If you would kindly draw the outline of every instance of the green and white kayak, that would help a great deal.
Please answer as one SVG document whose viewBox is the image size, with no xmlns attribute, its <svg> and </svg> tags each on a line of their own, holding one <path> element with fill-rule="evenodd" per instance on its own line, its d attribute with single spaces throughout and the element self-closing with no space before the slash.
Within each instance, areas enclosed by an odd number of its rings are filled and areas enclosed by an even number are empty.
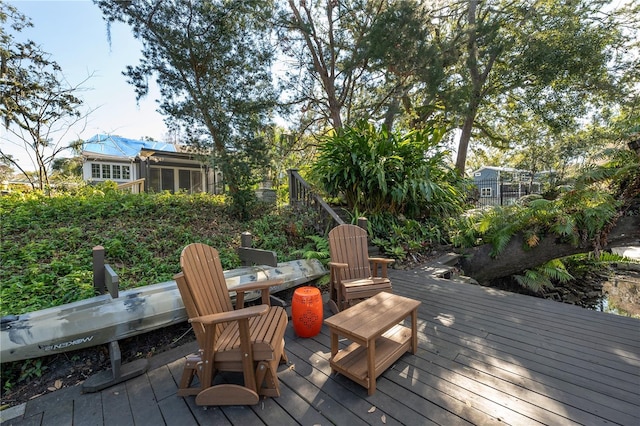
<svg viewBox="0 0 640 426">
<path fill-rule="evenodd" d="M 171 325 L 186 321 L 187 317 L 175 280 L 162 283 L 121 291 L 118 298 L 113 298 L 106 294 L 56 307 L 33 312 L 17 316 L 9 316 L 1 318 L 0 341 L 0 362 L 4 363 L 33 358 L 104 344 Z M 326 274 L 326 270 L 318 260 L 311 259 L 278 263 L 277 266 L 254 266 L 225 271 L 225 277 L 230 290 L 242 284 L 273 279 L 283 279 L 284 283 L 271 289 L 272 294 L 309 282 Z M 260 297 L 258 292 L 245 294 L 245 300 L 249 301 Z"/>
</svg>

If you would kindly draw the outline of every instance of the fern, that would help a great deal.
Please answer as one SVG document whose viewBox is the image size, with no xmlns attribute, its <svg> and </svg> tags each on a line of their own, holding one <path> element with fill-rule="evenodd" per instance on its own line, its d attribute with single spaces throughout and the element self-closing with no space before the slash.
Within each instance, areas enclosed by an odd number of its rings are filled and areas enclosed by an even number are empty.
<svg viewBox="0 0 640 426">
<path fill-rule="evenodd" d="M 564 263 L 560 259 L 556 259 L 548 262 L 536 269 L 542 274 L 548 277 L 552 280 L 562 283 L 567 283 L 575 278 L 568 272 Z"/>
<path fill-rule="evenodd" d="M 595 238 L 610 223 L 615 219 L 620 203 L 615 201 L 609 193 L 583 189 L 569 191 L 561 192 L 556 200 L 537 199 L 525 204 L 491 208 L 472 212 L 458 221 L 456 235 L 451 239 L 456 244 L 467 247 L 476 244 L 489 243 L 493 245 L 492 256 L 497 256 L 506 248 L 512 237 L 518 233 L 522 233 L 528 246 L 535 247 L 541 239 L 548 235 L 555 235 L 575 245 L 582 240 Z"/>
<path fill-rule="evenodd" d="M 551 230 L 553 233 L 563 237 L 573 235 L 576 231 L 576 224 L 574 218 L 566 215 L 560 215 L 556 220 L 551 226 Z"/>
<path fill-rule="evenodd" d="M 537 229 L 533 229 L 535 230 L 531 230 L 525 231 L 524 235 L 525 237 L 525 241 L 528 247 L 534 247 L 538 245 L 540 241 L 540 238 L 538 234 Z"/>
<path fill-rule="evenodd" d="M 602 251 L 600 252 L 599 261 L 600 263 L 609 264 L 613 264 L 619 262 L 632 263 L 636 264 L 640 264 L 640 260 L 638 259 L 631 258 L 620 255 L 613 253 Z"/>
<path fill-rule="evenodd" d="M 327 265 L 330 257 L 329 250 L 329 246 L 328 239 L 317 235 L 309 235 L 306 237 L 312 241 L 303 248 L 292 252 L 292 255 L 297 255 L 301 256 L 305 259 L 318 259 L 323 265 Z"/>
<path fill-rule="evenodd" d="M 546 288 L 555 288 L 551 282 L 548 277 L 542 274 L 535 270 L 527 270 L 524 275 L 514 275 L 515 280 L 517 281 L 519 285 L 532 291 L 536 293 L 540 293 Z"/>
<path fill-rule="evenodd" d="M 515 275 L 514 277 L 518 284 L 525 288 L 537 293 L 543 292 L 546 289 L 550 289 L 554 288 L 553 282 L 565 283 L 575 279 L 567 270 L 563 262 L 559 258 L 546 263 L 535 269 L 525 271 L 524 275 Z"/>
<path fill-rule="evenodd" d="M 491 252 L 491 256 L 495 257 L 502 253 L 511 239 L 513 235 L 510 227 L 506 227 L 501 230 L 501 232 L 496 233 L 493 237 L 491 241 L 493 245 L 493 249 Z"/>
</svg>

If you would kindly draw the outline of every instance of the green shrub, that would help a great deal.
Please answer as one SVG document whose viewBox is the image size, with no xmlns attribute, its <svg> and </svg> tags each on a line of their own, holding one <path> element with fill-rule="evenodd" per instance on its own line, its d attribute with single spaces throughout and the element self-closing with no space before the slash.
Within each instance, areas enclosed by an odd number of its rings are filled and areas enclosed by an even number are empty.
<svg viewBox="0 0 640 426">
<path fill-rule="evenodd" d="M 403 261 L 408 255 L 415 254 L 424 253 L 441 244 L 446 243 L 446 233 L 441 231 L 443 225 L 436 220 L 425 220 L 419 221 L 402 217 L 398 217 L 389 213 L 382 213 L 368 217 L 368 221 L 370 235 L 372 235 L 372 243 L 379 247 L 389 256 Z"/>
<path fill-rule="evenodd" d="M 461 212 L 464 199 L 461 180 L 452 169 L 446 166 L 447 153 L 439 145 L 445 130 L 434 126 L 403 133 L 388 132 L 384 127 L 378 130 L 370 123 L 362 122 L 354 127 L 347 127 L 329 136 L 320 147 L 318 157 L 311 170 L 311 176 L 329 196 L 342 196 L 350 209 L 356 209 L 370 216 L 383 212 L 415 218 Z"/>
<path fill-rule="evenodd" d="M 111 265 L 119 276 L 121 290 L 171 280 L 174 274 L 179 271 L 179 257 L 183 247 L 191 242 L 202 242 L 218 248 L 224 269 L 232 269 L 241 265 L 236 250 L 240 243 L 241 232 L 250 231 L 255 235 L 253 247 L 276 250 L 279 260 L 289 260 L 293 258 L 292 252 L 303 247 L 307 243 L 306 235 L 314 231 L 305 215 L 297 216 L 285 209 L 268 211 L 263 206 L 250 213 L 258 219 L 243 223 L 230 213 L 228 199 L 223 196 L 177 193 L 133 194 L 117 191 L 112 183 L 98 186 L 86 186 L 75 191 L 48 196 L 38 192 L 16 194 L 0 197 L 0 278 L 1 288 L 0 315 L 19 314 L 71 302 L 93 296 L 92 257 L 93 247 L 100 245 L 105 248 L 105 262 Z"/>
</svg>

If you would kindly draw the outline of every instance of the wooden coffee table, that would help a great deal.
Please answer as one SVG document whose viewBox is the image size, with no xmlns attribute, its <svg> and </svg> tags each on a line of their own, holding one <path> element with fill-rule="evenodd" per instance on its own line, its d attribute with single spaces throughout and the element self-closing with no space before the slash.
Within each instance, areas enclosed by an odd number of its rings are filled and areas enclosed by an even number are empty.
<svg viewBox="0 0 640 426">
<path fill-rule="evenodd" d="M 376 378 L 381 374 L 406 352 L 410 351 L 415 354 L 417 350 L 417 309 L 422 302 L 386 292 L 382 292 L 325 320 L 331 334 L 331 352 L 330 365 L 333 372 L 339 372 L 368 389 L 368 395 L 372 395 L 376 388 Z M 339 350 L 339 339 L 340 335 L 352 342 L 348 347 Z M 411 315 L 411 329 L 398 323 Z"/>
</svg>

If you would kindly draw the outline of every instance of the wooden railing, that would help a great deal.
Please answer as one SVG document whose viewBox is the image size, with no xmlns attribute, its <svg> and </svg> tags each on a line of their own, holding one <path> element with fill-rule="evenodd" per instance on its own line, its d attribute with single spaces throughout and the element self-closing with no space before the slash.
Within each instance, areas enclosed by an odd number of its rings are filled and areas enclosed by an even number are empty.
<svg viewBox="0 0 640 426">
<path fill-rule="evenodd" d="M 296 169 L 291 169 L 288 171 L 289 177 L 289 201 L 292 206 L 298 206 L 303 205 L 316 211 L 319 217 L 316 229 L 320 232 L 328 232 L 329 229 L 336 225 L 344 224 L 344 222 L 334 210 L 318 195 L 313 192 L 309 184 L 301 177 Z"/>
<path fill-rule="evenodd" d="M 145 184 L 145 180 L 146 179 L 142 178 L 133 181 L 120 184 L 116 187 L 120 190 L 128 190 L 132 193 L 136 194 L 143 193 L 144 191 Z"/>
</svg>

